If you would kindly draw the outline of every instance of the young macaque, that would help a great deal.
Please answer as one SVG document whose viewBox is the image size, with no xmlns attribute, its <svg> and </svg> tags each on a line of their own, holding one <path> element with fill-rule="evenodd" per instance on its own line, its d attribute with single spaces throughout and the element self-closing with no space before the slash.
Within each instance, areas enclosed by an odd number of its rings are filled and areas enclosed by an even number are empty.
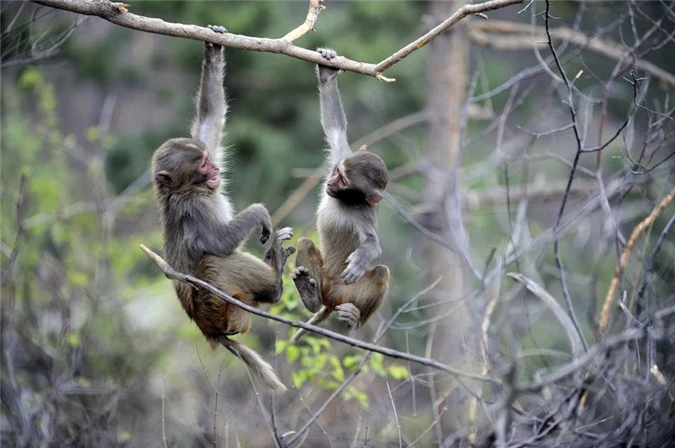
<svg viewBox="0 0 675 448">
<path fill-rule="evenodd" d="M 223 84 L 225 64 L 221 46 L 205 43 L 201 79 L 197 102 L 197 116 L 191 128 L 191 138 L 174 138 L 166 141 L 154 152 L 152 164 L 152 175 L 156 198 L 160 206 L 164 240 L 164 252 L 168 263 L 177 271 L 193 275 L 209 283 L 229 295 L 251 306 L 256 306 L 261 303 L 275 303 L 280 300 L 282 285 L 282 270 L 287 259 L 296 249 L 292 247 L 282 248 L 281 242 L 292 237 L 292 229 L 286 228 L 273 232 L 271 218 L 263 204 L 253 204 L 236 215 L 225 191 L 220 169 L 224 156 L 224 150 L 221 144 L 227 108 Z M 258 380 L 274 391 L 286 390 L 270 365 L 252 350 L 227 337 L 250 330 L 251 317 L 244 311 L 203 290 L 196 290 L 184 283 L 176 282 L 174 286 L 178 297 L 188 316 L 193 319 L 214 349 L 220 343 L 244 362 Z M 261 244 L 272 237 L 264 261 L 238 249 L 258 226 L 262 227 Z M 226 32 L 222 27 L 208 26 L 215 32 Z"/>
<path fill-rule="evenodd" d="M 316 314 L 307 322 L 316 324 L 324 320 L 335 310 L 339 320 L 344 321 L 351 330 L 364 324 L 373 313 L 382 303 L 387 294 L 390 272 L 386 265 L 369 266 L 381 253 L 377 232 L 377 208 L 388 182 L 388 171 L 382 159 L 376 155 L 365 151 L 352 152 L 347 141 L 347 122 L 342 105 L 336 79 L 338 70 L 319 64 L 318 71 L 322 126 L 330 149 L 328 158 L 330 169 L 317 213 L 317 222 L 320 244 L 318 249 L 308 237 L 300 239 L 293 278 L 300 297 L 307 308 Z M 318 51 L 327 61 L 337 56 L 333 50 L 319 48 Z M 304 332 L 301 328 L 292 339 L 297 342 Z"/>
</svg>

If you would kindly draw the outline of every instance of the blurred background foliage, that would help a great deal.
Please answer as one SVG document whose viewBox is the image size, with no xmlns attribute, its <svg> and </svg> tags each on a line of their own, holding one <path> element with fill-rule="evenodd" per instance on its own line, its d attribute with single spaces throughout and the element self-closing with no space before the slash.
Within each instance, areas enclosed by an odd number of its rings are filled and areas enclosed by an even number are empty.
<svg viewBox="0 0 675 448">
<path fill-rule="evenodd" d="M 138 248 L 139 242 L 159 250 L 161 237 L 147 172 L 152 151 L 167 138 L 186 135 L 192 118 L 203 43 L 137 32 L 87 17 L 52 57 L 43 60 L 16 62 L 38 28 L 57 35 L 73 17 L 44 8 L 32 22 L 29 8 L 3 3 L 0 20 L 4 29 L 13 19 L 27 22 L 14 33 L 2 35 L 2 203 L 3 409 L 2 430 L 23 423 L 55 444 L 94 446 L 122 445 L 157 446 L 164 436 L 172 446 L 204 443 L 213 421 L 214 389 L 226 387 L 220 414 L 244 446 L 256 446 L 257 436 L 234 430 L 259 408 L 242 365 L 222 348 L 212 353 L 194 325 L 183 314 L 171 286 Z M 226 49 L 226 85 L 229 107 L 226 143 L 230 150 L 229 188 L 237 208 L 262 200 L 272 213 L 323 159 L 315 70 L 311 64 L 281 55 Z M 296 43 L 308 49 L 326 45 L 355 60 L 377 62 L 419 36 L 431 22 L 425 1 L 328 1 L 317 28 Z M 424 110 L 427 96 L 427 49 L 421 49 L 386 73 L 398 80 L 393 85 L 348 72 L 339 77 L 352 142 L 396 119 Z M 280 37 L 305 19 L 306 1 L 128 2 L 133 12 L 174 22 L 224 25 L 230 32 L 265 37 Z M 294 349 L 285 344 L 289 329 L 254 318 L 254 333 L 244 339 L 270 359 L 275 345 L 281 377 L 300 388 L 309 381 L 332 391 L 360 363 L 361 352 L 309 336 L 308 344 Z M 386 202 L 379 210 L 383 259 L 394 274 L 388 301 L 381 312 L 387 316 L 426 284 L 418 246 L 422 238 Z M 593 272 L 592 290 L 580 313 L 597 308 L 617 261 L 610 247 L 599 253 L 590 242 L 596 233 L 588 222 L 574 236 L 562 260 L 578 272 Z M 425 370 L 372 355 L 363 374 L 343 395 L 346 410 L 373 409 L 373 396 L 381 399 L 382 385 L 366 388 L 377 375 L 393 383 Z M 502 204 L 478 209 L 466 217 L 477 260 L 485 261 L 492 249 L 507 244 L 509 210 Z M 486 93 L 527 66 L 538 64 L 530 53 L 472 52 L 472 68 L 480 72 L 474 96 Z M 394 169 L 423 158 L 427 147 L 425 127 L 416 125 L 368 147 Z M 504 186 L 505 167 L 483 168 L 494 147 L 481 141 L 465 152 L 463 183 L 468 191 Z M 420 329 L 406 330 L 407 325 L 426 318 L 424 307 L 403 314 L 382 344 L 423 354 L 425 336 Z M 522 334 L 523 347 L 566 348 L 563 332 L 550 331 L 549 320 L 540 320 Z M 540 178 L 566 180 L 569 170 L 552 162 L 527 169 L 511 166 L 511 187 Z M 581 68 L 591 73 L 576 86 L 590 93 L 602 88 L 595 78 L 604 79 L 614 66 L 592 54 L 580 66 L 568 65 L 569 74 Z M 282 223 L 296 228 L 296 237 L 312 234 L 317 188 Z M 422 175 L 399 178 L 392 193 L 411 214 L 425 187 Z M 607 1 L 583 16 L 585 30 L 599 29 L 618 19 L 612 5 Z M 627 87 L 616 91 L 608 103 L 609 119 L 626 115 L 634 93 Z M 536 236 L 551 225 L 551 204 L 532 206 L 529 232 Z M 288 278 L 284 300 L 272 311 L 305 319 Z M 651 201 L 632 202 L 622 223 L 629 229 L 653 207 Z M 672 43 L 649 55 L 650 60 L 672 73 L 675 69 Z M 517 112 L 528 126 L 540 118 L 543 100 L 526 101 Z M 568 24 L 580 8 L 577 2 L 555 2 L 555 16 Z M 672 274 L 673 242 L 657 257 L 655 272 Z M 603 155 L 609 173 L 624 169 L 617 143 Z M 500 111 L 508 101 L 508 91 L 480 104 Z M 543 270 L 538 273 L 554 295 L 559 293 L 554 272 Z M 641 199 L 657 198 L 664 188 L 658 185 L 637 191 Z M 658 275 L 652 288 L 664 291 L 673 281 Z M 469 122 L 468 139 L 484 129 L 483 122 Z M 494 12 L 490 17 L 516 19 L 515 10 Z M 528 88 L 549 89 L 550 79 L 538 79 Z M 10 405 L 24 410 L 22 416 L 7 414 Z M 372 327 L 356 335 L 366 340 L 373 336 Z M 637 115 L 635 126 L 647 128 L 646 118 Z M 555 153 L 555 138 L 541 143 Z M 636 27 L 649 27 L 648 20 L 638 17 Z M 658 220 L 654 231 L 661 231 L 668 217 Z M 587 282 L 573 285 L 575 293 L 586 289 Z M 647 95 L 662 95 L 655 87 Z M 413 419 L 408 425 L 425 427 Z"/>
</svg>

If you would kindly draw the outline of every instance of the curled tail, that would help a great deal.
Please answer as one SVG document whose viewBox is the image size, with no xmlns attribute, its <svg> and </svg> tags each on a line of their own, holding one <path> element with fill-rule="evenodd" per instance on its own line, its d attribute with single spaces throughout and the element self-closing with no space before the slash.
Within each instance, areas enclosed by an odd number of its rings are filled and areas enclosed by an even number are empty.
<svg viewBox="0 0 675 448">
<path fill-rule="evenodd" d="M 333 310 L 324 306 L 307 321 L 307 324 L 315 325 L 322 322 L 329 317 Z M 294 334 L 290 341 L 293 343 L 297 343 L 300 339 L 307 331 L 301 328 Z"/>
<path fill-rule="evenodd" d="M 255 378 L 268 388 L 276 392 L 285 392 L 288 388 L 281 382 L 273 368 L 254 351 L 240 343 L 223 336 L 216 340 L 245 363 Z"/>
</svg>

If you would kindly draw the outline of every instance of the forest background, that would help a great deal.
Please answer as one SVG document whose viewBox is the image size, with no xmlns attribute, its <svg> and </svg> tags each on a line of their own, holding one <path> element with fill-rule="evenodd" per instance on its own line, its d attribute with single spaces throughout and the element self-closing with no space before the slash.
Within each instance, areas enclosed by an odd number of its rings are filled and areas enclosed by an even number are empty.
<svg viewBox="0 0 675 448">
<path fill-rule="evenodd" d="M 274 363 L 291 392 L 273 399 L 255 391 L 241 363 L 221 348 L 213 352 L 176 301 L 171 284 L 139 247 L 141 243 L 161 253 L 161 236 L 148 171 L 151 154 L 166 138 L 187 135 L 199 76 L 203 42 L 141 32 L 29 2 L 3 2 L 0 12 L 2 72 L 2 237 L 2 398 L 1 441 L 13 446 L 64 445 L 97 446 L 439 446 L 536 443 L 586 445 L 623 443 L 657 447 L 672 435 L 674 361 L 672 356 L 675 267 L 675 245 L 669 233 L 673 222 L 673 116 L 675 3 L 534 1 L 467 18 L 384 73 L 393 83 L 346 71 L 338 77 L 354 146 L 366 145 L 385 160 L 393 178 L 379 212 L 382 259 L 393 273 L 388 300 L 368 325 L 349 336 L 440 363 L 447 368 L 374 354 L 316 335 L 297 347 L 287 343 L 291 327 L 258 317 L 245 341 Z M 226 87 L 229 105 L 226 143 L 230 149 L 229 188 L 237 208 L 263 201 L 278 224 L 294 226 L 296 237 L 314 235 L 314 214 L 320 188 L 315 172 L 324 158 L 314 63 L 283 55 L 226 48 Z M 314 29 L 293 43 L 309 50 L 324 45 L 355 61 L 379 62 L 447 18 L 462 2 L 327 0 Z M 225 26 L 230 33 L 277 38 L 304 21 L 309 2 L 299 1 L 129 2 L 129 12 L 185 24 Z M 283 301 L 270 311 L 299 321 L 307 318 L 288 277 Z M 345 333 L 334 321 L 328 328 Z M 253 238 L 247 247 L 260 251 Z"/>
</svg>

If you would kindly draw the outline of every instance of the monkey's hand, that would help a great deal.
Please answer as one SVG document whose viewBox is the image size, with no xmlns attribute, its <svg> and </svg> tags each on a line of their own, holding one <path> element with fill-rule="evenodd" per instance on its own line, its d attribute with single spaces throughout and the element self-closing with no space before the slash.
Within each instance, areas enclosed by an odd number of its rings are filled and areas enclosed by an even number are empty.
<svg viewBox="0 0 675 448">
<path fill-rule="evenodd" d="M 340 70 L 330 67 L 319 64 L 318 67 L 319 80 L 323 84 L 329 81 L 337 76 Z M 338 56 L 334 50 L 326 48 L 317 48 L 316 51 L 320 53 L 324 59 L 331 60 Z"/>
<path fill-rule="evenodd" d="M 208 60 L 214 60 L 221 56 L 222 46 L 208 42 L 205 42 L 205 58 Z M 228 32 L 225 27 L 221 26 L 213 25 L 207 25 L 207 28 L 218 34 L 226 33 Z"/>
<path fill-rule="evenodd" d="M 337 318 L 347 324 L 351 330 L 358 328 L 360 321 L 361 315 L 360 311 L 354 304 L 350 303 L 343 303 L 343 304 L 336 306 Z"/>
<path fill-rule="evenodd" d="M 245 211 L 247 211 L 255 216 L 255 221 L 253 221 L 252 225 L 255 225 L 256 221 L 262 228 L 260 240 L 261 244 L 265 244 L 269 239 L 272 233 L 272 220 L 269 212 L 263 204 L 259 203 L 255 203 L 250 205 Z"/>
<path fill-rule="evenodd" d="M 291 239 L 293 235 L 293 231 L 291 227 L 285 227 L 276 231 L 276 236 L 279 242 L 284 241 Z"/>
<path fill-rule="evenodd" d="M 212 25 L 207 25 L 207 28 L 219 34 L 228 33 L 228 31 L 224 26 Z"/>
<path fill-rule="evenodd" d="M 345 284 L 351 284 L 355 282 L 363 276 L 368 266 L 369 260 L 364 256 L 357 249 L 349 255 L 346 261 L 347 262 L 347 266 L 340 276 L 344 280 Z"/>
<path fill-rule="evenodd" d="M 293 273 L 292 277 L 301 299 L 308 310 L 312 312 L 318 311 L 321 305 L 318 293 L 317 282 L 312 276 L 309 270 L 303 266 L 297 266 Z"/>
</svg>

